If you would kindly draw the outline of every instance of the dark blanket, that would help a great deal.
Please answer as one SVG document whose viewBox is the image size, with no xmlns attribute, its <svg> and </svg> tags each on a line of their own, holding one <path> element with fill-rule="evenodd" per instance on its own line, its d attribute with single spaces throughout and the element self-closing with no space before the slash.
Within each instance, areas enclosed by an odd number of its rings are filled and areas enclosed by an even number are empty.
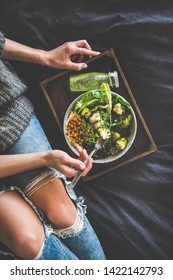
<svg viewBox="0 0 173 280">
<path fill-rule="evenodd" d="M 172 1 L 144 0 L 95 0 L 91 1 L 75 0 L 65 0 L 61 1 L 55 0 L 1 0 L 0 9 L 1 28 L 7 37 L 37 48 L 51 49 L 67 41 L 86 38 L 94 49 L 103 51 L 112 47 L 115 51 L 119 61 L 136 100 L 157 146 L 158 151 L 152 154 L 91 181 L 85 183 L 82 181 L 75 190 L 85 197 L 88 208 L 88 216 L 102 244 L 108 259 L 173 259 L 173 253 L 173 5 Z M 35 105 L 36 110 L 53 147 L 64 148 L 61 134 L 54 134 L 55 121 L 40 91 L 39 85 L 40 81 L 53 75 L 59 71 L 24 63 L 15 63 L 14 66 L 18 72 L 30 85 L 30 97 Z"/>
</svg>

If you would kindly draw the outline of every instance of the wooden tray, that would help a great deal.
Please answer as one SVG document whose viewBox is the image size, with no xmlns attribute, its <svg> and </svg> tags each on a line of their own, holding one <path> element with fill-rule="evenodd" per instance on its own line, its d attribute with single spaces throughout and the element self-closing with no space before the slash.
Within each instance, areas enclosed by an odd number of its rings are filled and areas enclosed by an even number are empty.
<svg viewBox="0 0 173 280">
<path fill-rule="evenodd" d="M 113 49 L 109 49 L 98 56 L 86 61 L 88 65 L 88 69 L 80 71 L 83 73 L 95 71 L 99 72 L 107 72 L 116 70 L 118 72 L 120 87 L 112 90 L 116 92 L 128 100 L 133 108 L 136 115 L 137 121 L 137 134 L 134 143 L 126 154 L 117 160 L 113 162 L 102 164 L 98 164 L 94 163 L 93 167 L 89 173 L 82 180 L 87 181 L 93 179 L 104 174 L 127 164 L 150 154 L 158 150 L 157 148 L 142 115 L 140 111 L 126 79 L 123 73 L 119 63 Z M 63 134 L 63 127 L 62 129 L 63 119 L 66 111 L 71 102 L 79 95 L 75 93 L 71 93 L 69 86 L 69 76 L 75 73 L 73 71 L 64 71 L 52 77 L 41 82 L 40 83 L 41 88 L 57 123 L 57 131 L 59 128 Z M 64 138 L 65 149 L 70 155 L 74 156 L 73 152 L 69 149 Z"/>
</svg>

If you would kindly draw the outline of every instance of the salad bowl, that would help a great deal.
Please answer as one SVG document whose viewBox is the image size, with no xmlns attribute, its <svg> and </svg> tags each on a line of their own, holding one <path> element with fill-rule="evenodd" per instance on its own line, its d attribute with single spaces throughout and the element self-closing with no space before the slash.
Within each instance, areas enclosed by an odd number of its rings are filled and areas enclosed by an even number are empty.
<svg viewBox="0 0 173 280">
<path fill-rule="evenodd" d="M 86 92 L 77 97 L 69 106 L 65 114 L 63 124 L 63 131 L 65 139 L 68 145 L 73 152 L 78 156 L 78 153 L 75 146 L 78 145 L 86 149 L 89 154 L 98 138 L 101 135 L 104 139 L 105 143 L 109 142 L 111 143 L 105 145 L 109 146 L 109 149 L 105 148 L 105 150 L 100 149 L 100 153 L 93 156 L 93 163 L 101 164 L 111 162 L 116 160 L 126 154 L 134 142 L 137 130 L 137 123 L 136 116 L 132 107 L 127 100 L 120 95 L 116 93 L 111 91 L 107 85 L 104 85 L 106 89 L 106 93 L 108 97 L 106 103 L 108 104 L 98 105 L 95 97 L 99 96 L 98 90 L 93 90 L 89 92 Z M 86 134 L 86 130 L 93 126 L 93 122 L 91 122 L 95 113 L 95 118 L 97 118 L 100 110 L 102 110 L 102 116 L 104 108 L 106 108 L 105 115 L 105 127 L 99 124 L 104 122 L 101 119 L 94 121 L 94 126 L 99 125 L 100 127 L 95 133 L 95 139 L 92 138 L 88 141 L 94 142 L 89 145 L 85 143 L 85 139 L 81 137 Z M 128 117 L 130 116 L 130 124 L 126 125 L 126 129 L 122 128 L 122 121 L 119 121 L 122 116 L 119 117 L 121 109 L 127 107 Z M 87 124 L 87 128 L 83 128 L 83 135 L 82 133 L 80 125 L 84 122 L 84 118 L 86 119 L 87 112 L 90 113 L 89 119 L 91 123 Z M 71 130 L 72 135 L 76 136 L 75 140 L 71 141 L 71 139 L 69 136 L 69 130 Z M 111 137 L 117 137 L 117 140 L 112 142 L 109 141 L 110 137 L 110 131 L 111 133 Z M 76 120 L 76 125 L 71 125 L 70 122 L 72 118 Z M 89 96 L 85 106 L 84 102 L 87 95 Z M 109 132 L 107 129 L 109 121 L 111 123 L 109 126 Z M 121 131 L 123 131 L 123 135 L 120 137 Z M 93 114 L 92 110 L 98 111 Z M 124 116 L 123 122 L 127 121 Z M 110 114 L 110 119 L 106 117 Z M 115 117 L 116 114 L 117 120 Z"/>
</svg>

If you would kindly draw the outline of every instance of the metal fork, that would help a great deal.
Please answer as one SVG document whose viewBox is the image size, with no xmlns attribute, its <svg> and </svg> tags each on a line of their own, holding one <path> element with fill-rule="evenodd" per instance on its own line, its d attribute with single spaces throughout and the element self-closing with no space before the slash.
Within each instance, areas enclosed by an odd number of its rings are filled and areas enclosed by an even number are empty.
<svg viewBox="0 0 173 280">
<path fill-rule="evenodd" d="M 87 166 L 87 164 L 90 158 L 92 158 L 93 154 L 100 149 L 101 149 L 103 142 L 103 138 L 100 136 L 97 140 L 95 144 L 94 148 L 90 153 L 84 162 Z M 79 170 L 75 176 L 74 177 L 70 185 L 71 188 L 74 188 L 77 183 L 81 177 L 83 172 L 83 170 Z"/>
</svg>

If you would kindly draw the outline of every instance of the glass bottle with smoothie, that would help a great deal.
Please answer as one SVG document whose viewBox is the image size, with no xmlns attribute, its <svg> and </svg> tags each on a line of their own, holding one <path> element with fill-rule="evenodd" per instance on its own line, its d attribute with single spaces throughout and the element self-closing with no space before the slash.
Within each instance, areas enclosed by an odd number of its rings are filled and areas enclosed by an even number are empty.
<svg viewBox="0 0 173 280">
<path fill-rule="evenodd" d="M 108 84 L 111 87 L 119 87 L 119 83 L 117 70 L 113 72 L 106 73 L 98 72 L 91 72 L 79 74 L 71 76 L 70 77 L 70 90 L 73 92 L 78 92 L 87 91 L 95 89 L 100 89 L 101 85 L 103 82 Z"/>
</svg>

